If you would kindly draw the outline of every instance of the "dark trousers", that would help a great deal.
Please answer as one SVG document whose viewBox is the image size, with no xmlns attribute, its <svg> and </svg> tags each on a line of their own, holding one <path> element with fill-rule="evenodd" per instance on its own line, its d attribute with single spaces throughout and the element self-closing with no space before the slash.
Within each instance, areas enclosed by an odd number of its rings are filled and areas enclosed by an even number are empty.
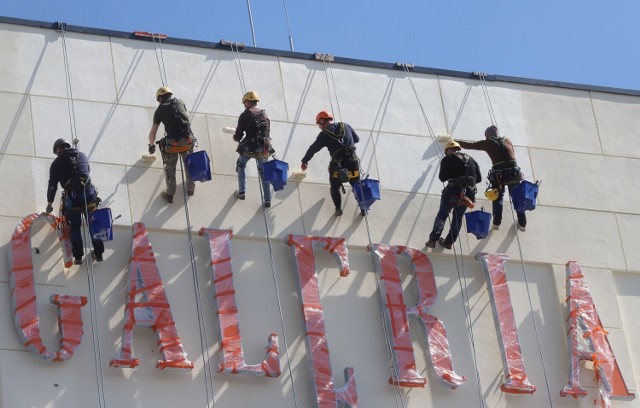
<svg viewBox="0 0 640 408">
<path fill-rule="evenodd" d="M 440 237 L 444 229 L 445 223 L 450 212 L 453 210 L 451 222 L 451 227 L 449 232 L 445 239 L 446 243 L 452 243 L 456 241 L 462 225 L 462 219 L 467 207 L 466 205 L 452 205 L 451 199 L 460 194 L 459 190 L 454 191 L 454 189 L 449 188 L 445 188 L 441 194 L 440 207 L 435 219 L 432 231 L 429 236 L 429 241 L 437 241 Z M 475 201 L 475 191 L 468 190 L 465 194 L 471 201 Z"/>
<path fill-rule="evenodd" d="M 335 165 L 334 167 L 332 162 L 329 167 L 329 172 L 330 194 L 335 207 L 336 208 L 342 208 L 342 204 L 341 191 L 342 183 L 339 177 L 334 177 L 334 173 L 337 171 Z M 346 169 L 351 172 L 359 171 L 359 165 L 358 161 L 348 160 L 343 160 L 341 163 L 341 167 Z M 349 182 L 353 188 L 355 183 L 359 183 L 361 177 L 357 176 L 349 179 Z M 362 210 L 362 206 L 358 203 L 359 206 Z"/>
<path fill-rule="evenodd" d="M 84 254 L 84 248 L 81 229 L 82 223 L 82 218 L 85 217 L 86 205 L 93 203 L 97 198 L 95 193 L 89 193 L 86 198 L 86 202 L 84 196 L 76 197 L 71 197 L 68 193 L 65 199 L 64 205 L 66 218 L 70 228 L 70 236 L 72 247 L 72 251 L 74 258 L 81 258 Z M 104 243 L 100 240 L 92 239 L 92 245 L 96 254 L 99 255 L 104 252 Z"/>
<path fill-rule="evenodd" d="M 504 200 L 505 188 L 500 189 L 498 198 L 492 203 L 493 221 L 493 225 L 500 225 L 502 221 L 503 208 L 504 204 L 503 205 Z M 524 227 L 527 225 L 526 213 L 524 212 L 516 212 L 518 224 Z M 512 189 L 518 185 L 508 185 L 510 196 L 512 195 Z"/>
</svg>

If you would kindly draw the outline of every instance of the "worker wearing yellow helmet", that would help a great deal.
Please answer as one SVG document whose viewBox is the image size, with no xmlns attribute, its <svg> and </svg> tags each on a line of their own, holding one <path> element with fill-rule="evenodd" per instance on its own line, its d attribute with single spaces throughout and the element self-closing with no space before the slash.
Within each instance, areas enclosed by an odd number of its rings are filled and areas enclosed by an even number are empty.
<svg viewBox="0 0 640 408">
<path fill-rule="evenodd" d="M 270 128 L 270 121 L 266 111 L 257 107 L 260 98 L 255 91 L 249 91 L 244 94 L 242 98 L 242 103 L 245 109 L 238 118 L 238 123 L 233 138 L 238 144 L 237 151 L 239 155 L 236 165 L 236 170 L 238 177 L 238 189 L 234 194 L 237 199 L 241 200 L 245 200 L 246 194 L 246 166 L 248 162 L 252 158 L 256 160 L 263 193 L 263 204 L 265 208 L 271 208 L 271 195 L 270 184 L 264 179 L 263 165 L 268 159 L 272 151 L 271 147 Z"/>
<path fill-rule="evenodd" d="M 460 152 L 461 148 L 457 142 L 452 140 L 445 145 L 445 154 L 440 163 L 439 178 L 443 183 L 447 183 L 441 194 L 440 206 L 434 222 L 433 228 L 425 245 L 430 248 L 434 248 L 437 242 L 445 248 L 450 249 L 457 238 L 462 225 L 462 219 L 467 207 L 473 207 L 473 202 L 475 202 L 476 186 L 481 180 L 481 174 L 477 162 L 468 154 Z M 445 239 L 441 237 L 448 215 L 453 210 L 450 230 Z"/>
<path fill-rule="evenodd" d="M 168 86 L 162 86 L 156 92 L 156 99 L 159 105 L 154 114 L 152 126 L 148 138 L 148 150 L 150 154 L 154 154 L 156 149 L 156 136 L 160 123 L 164 125 L 165 134 L 159 143 L 164 165 L 166 188 L 161 194 L 167 203 L 172 203 L 176 188 L 176 169 L 179 156 L 185 162 L 187 155 L 193 151 L 194 139 L 187 110 L 183 101 L 173 97 L 173 92 Z M 194 194 L 195 184 L 191 178 L 185 165 L 185 171 L 187 186 L 187 194 L 190 196 Z"/>
<path fill-rule="evenodd" d="M 501 137 L 497 126 L 491 125 L 485 129 L 485 139 L 473 142 L 469 141 L 457 140 L 461 147 L 466 149 L 483 150 L 488 154 L 492 162 L 492 167 L 489 173 L 488 179 L 491 186 L 485 194 L 488 199 L 492 201 L 493 223 L 493 229 L 497 230 L 502 223 L 503 203 L 505 190 L 505 186 L 509 187 L 510 194 L 512 189 L 518 185 L 524 178 L 520 168 L 517 164 L 513 145 L 510 139 L 506 137 Z M 517 228 L 521 231 L 526 231 L 527 219 L 524 211 L 516 211 L 517 219 Z"/>
</svg>

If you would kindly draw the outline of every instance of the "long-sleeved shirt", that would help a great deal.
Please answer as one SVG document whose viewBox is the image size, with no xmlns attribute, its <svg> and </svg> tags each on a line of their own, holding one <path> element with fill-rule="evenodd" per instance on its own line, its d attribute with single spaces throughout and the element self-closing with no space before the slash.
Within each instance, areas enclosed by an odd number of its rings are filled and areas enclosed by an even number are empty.
<svg viewBox="0 0 640 408">
<path fill-rule="evenodd" d="M 47 202 L 53 202 L 57 190 L 58 182 L 64 189 L 69 189 L 70 182 L 74 173 L 74 167 L 72 160 L 76 161 L 76 174 L 88 180 L 90 172 L 90 167 L 88 159 L 86 155 L 74 148 L 69 148 L 59 155 L 52 163 L 50 167 L 50 172 L 47 193 Z"/>
<path fill-rule="evenodd" d="M 439 175 L 440 181 L 445 182 L 449 180 L 454 180 L 463 177 L 472 177 L 476 184 L 481 182 L 482 180 L 481 172 L 477 163 L 472 157 L 464 153 L 456 152 L 445 156 L 441 161 Z M 466 166 L 463 158 L 466 158 Z"/>
<path fill-rule="evenodd" d="M 323 131 L 319 133 L 315 141 L 308 149 L 301 161 L 303 163 L 308 163 L 313 157 L 313 156 L 323 148 L 327 148 L 332 158 L 334 158 L 334 154 L 346 147 L 351 147 L 355 152 L 355 143 L 358 143 L 360 139 L 352 127 L 346 123 L 339 122 L 328 125 Z M 342 127 L 344 129 L 344 133 L 340 139 Z"/>
</svg>

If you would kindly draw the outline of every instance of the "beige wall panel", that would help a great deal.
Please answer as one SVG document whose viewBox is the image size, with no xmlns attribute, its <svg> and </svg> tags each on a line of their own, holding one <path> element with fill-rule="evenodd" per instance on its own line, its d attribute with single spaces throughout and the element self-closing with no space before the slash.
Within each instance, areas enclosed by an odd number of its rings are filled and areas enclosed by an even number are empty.
<svg viewBox="0 0 640 408">
<path fill-rule="evenodd" d="M 591 92 L 592 104 L 596 119 L 602 145 L 602 150 L 604 154 L 627 157 L 640 158 L 640 148 L 637 142 L 640 135 L 640 103 L 638 97 Z"/>
<path fill-rule="evenodd" d="M 637 295 L 640 288 L 640 280 L 636 274 L 618 273 L 614 273 L 614 280 L 615 288 L 618 296 L 617 299 L 621 312 L 621 316 L 624 323 L 624 333 L 628 350 L 628 362 L 633 371 L 632 373 L 636 380 L 634 384 L 631 378 L 624 378 L 628 387 L 637 391 L 640 386 L 639 380 L 640 376 L 639 364 L 640 360 L 640 350 L 638 349 L 637 340 L 640 335 L 640 322 L 636 317 L 640 302 Z"/>
<path fill-rule="evenodd" d="M 243 93 L 232 52 L 164 44 L 162 50 L 168 85 L 172 88 L 176 97 L 184 100 L 189 111 L 234 115 L 239 115 L 244 108 L 241 103 Z M 113 39 L 113 50 L 117 84 L 120 103 L 156 107 L 155 92 L 162 84 L 155 52 L 151 43 L 121 39 Z M 269 110 L 271 118 L 277 120 L 285 119 L 283 91 L 280 82 L 280 71 L 276 57 L 265 56 L 256 54 L 246 55 L 241 54 L 239 59 L 246 88 L 257 91 L 261 97 L 260 105 Z"/>
<path fill-rule="evenodd" d="M 479 140 L 484 138 L 484 131 L 492 122 L 487 103 L 480 81 L 469 79 L 448 78 L 440 76 L 440 84 L 449 133 L 456 139 L 471 140 Z M 527 138 L 522 103 L 522 88 L 517 85 L 501 83 L 487 83 L 487 88 L 492 106 L 501 134 L 510 138 L 515 145 L 527 146 Z"/>
<path fill-rule="evenodd" d="M 530 149 L 531 162 L 537 178 L 543 180 L 539 195 L 541 202 L 547 205 L 603 211 L 623 212 L 635 214 L 639 212 L 636 203 L 640 202 L 640 190 L 629 188 L 628 175 L 640 173 L 640 160 L 553 151 Z M 605 196 L 612 199 L 603 199 Z"/>
<path fill-rule="evenodd" d="M 638 249 L 637 237 L 640 230 L 640 216 L 624 214 L 616 214 L 616 219 L 621 237 L 624 254 L 626 261 L 626 269 L 633 271 L 640 271 L 640 252 Z"/>
<path fill-rule="evenodd" d="M 523 88 L 522 97 L 523 111 L 526 122 L 527 145 L 531 147 L 586 153 L 600 154 L 602 150 L 598 136 L 598 132 L 589 93 L 584 91 L 547 87 L 539 87 L 527 86 Z"/>
<path fill-rule="evenodd" d="M 31 109 L 30 100 L 27 95 L 21 95 L 5 93 L 0 93 L 0 104 L 3 108 L 0 112 L 0 154 L 32 155 L 34 151 L 33 131 L 31 119 Z"/>
<path fill-rule="evenodd" d="M 36 160 L 26 157 L 2 155 L 0 158 L 0 174 L 2 174 L 3 180 L 2 185 L 5 192 L 10 195 L 11 200 L 0 200 L 0 215 L 17 217 L 21 218 L 30 213 L 37 211 L 42 211 L 46 206 L 46 190 L 48 175 L 48 166 L 46 169 Z M 38 178 L 41 182 L 35 183 Z M 36 196 L 39 200 L 36 204 Z M 44 188 L 37 188 L 43 186 Z"/>
</svg>

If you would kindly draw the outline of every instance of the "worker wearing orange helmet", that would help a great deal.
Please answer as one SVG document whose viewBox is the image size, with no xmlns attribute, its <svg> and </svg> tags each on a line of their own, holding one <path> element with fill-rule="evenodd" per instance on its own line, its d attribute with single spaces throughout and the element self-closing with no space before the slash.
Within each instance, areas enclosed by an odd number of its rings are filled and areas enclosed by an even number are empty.
<svg viewBox="0 0 640 408">
<path fill-rule="evenodd" d="M 331 157 L 329 168 L 330 195 L 335 206 L 335 216 L 343 215 L 342 206 L 341 190 L 343 182 L 349 182 L 352 186 L 360 181 L 359 160 L 356 154 L 355 144 L 359 142 L 359 137 L 350 125 L 342 122 L 334 123 L 333 115 L 324 109 L 316 115 L 316 123 L 321 130 L 313 144 L 308 149 L 301 161 L 301 170 L 306 170 L 309 162 L 317 152 L 326 147 Z M 360 205 L 362 215 L 366 215 L 366 209 Z"/>
</svg>

